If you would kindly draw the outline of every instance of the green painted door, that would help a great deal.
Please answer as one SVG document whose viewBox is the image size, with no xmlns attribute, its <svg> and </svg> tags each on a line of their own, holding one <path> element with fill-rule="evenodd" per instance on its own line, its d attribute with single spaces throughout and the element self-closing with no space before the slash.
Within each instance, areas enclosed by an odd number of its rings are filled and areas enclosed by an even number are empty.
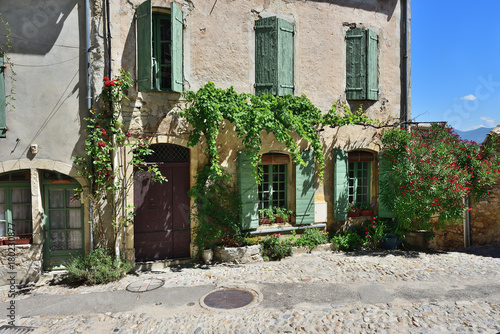
<svg viewBox="0 0 500 334">
<path fill-rule="evenodd" d="M 83 206 L 74 191 L 75 185 L 69 184 L 45 185 L 44 198 L 44 269 L 58 269 L 64 267 L 64 263 L 72 257 L 84 254 Z"/>
</svg>

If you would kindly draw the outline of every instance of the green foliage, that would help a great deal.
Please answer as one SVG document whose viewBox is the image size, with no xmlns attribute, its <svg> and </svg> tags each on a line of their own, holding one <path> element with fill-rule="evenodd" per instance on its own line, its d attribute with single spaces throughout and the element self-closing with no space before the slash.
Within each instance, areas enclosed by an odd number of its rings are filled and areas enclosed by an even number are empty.
<svg viewBox="0 0 500 334">
<path fill-rule="evenodd" d="M 189 195 L 194 198 L 195 204 L 191 211 L 191 218 L 195 225 L 193 230 L 194 238 L 194 243 L 197 249 L 197 257 L 200 258 L 203 251 L 208 248 L 214 248 L 217 244 L 232 245 L 245 243 L 244 235 L 238 222 L 241 209 L 241 202 L 236 187 L 229 183 L 230 175 L 223 171 L 223 175 L 210 177 L 208 167 L 203 171 L 197 174 L 197 185 L 189 191 Z"/>
<path fill-rule="evenodd" d="M 73 258 L 66 264 L 68 281 L 72 283 L 101 284 L 111 282 L 120 279 L 131 269 L 131 265 L 115 258 L 111 250 L 102 248 L 97 248 L 87 255 Z"/>
<path fill-rule="evenodd" d="M 261 241 L 261 253 L 265 259 L 274 260 L 280 260 L 285 257 L 292 255 L 292 245 L 289 239 L 284 240 L 280 239 L 280 234 L 274 234 L 267 237 Z"/>
<path fill-rule="evenodd" d="M 352 250 L 360 247 L 366 242 L 356 231 L 352 230 L 346 230 L 348 231 L 337 233 L 332 237 L 331 241 L 338 249 L 343 250 Z"/>
<path fill-rule="evenodd" d="M 12 47 L 12 30 L 9 24 L 0 13 L 0 34 L 4 35 L 5 39 L 5 43 L 0 45 L 0 56 L 4 56 L 4 64 L 5 68 L 9 68 L 10 89 L 8 94 L 6 94 L 5 99 L 6 110 L 13 111 L 15 108 L 14 101 L 16 100 L 15 95 L 15 86 L 16 78 L 17 74 L 15 70 L 14 65 L 10 57 L 10 51 Z"/>
<path fill-rule="evenodd" d="M 306 229 L 300 236 L 299 238 L 294 240 L 294 246 L 303 246 L 308 247 L 312 249 L 321 244 L 325 244 L 329 242 L 328 237 L 328 232 L 324 232 L 317 229 Z"/>
<path fill-rule="evenodd" d="M 325 161 L 320 140 L 317 132 L 318 128 L 327 125 L 342 125 L 366 122 L 372 123 L 362 112 L 353 113 L 344 105 L 344 115 L 336 114 L 336 103 L 327 115 L 323 116 L 320 110 L 313 105 L 305 95 L 298 97 L 290 95 L 281 97 L 265 94 L 258 96 L 250 94 L 238 94 L 232 87 L 224 90 L 216 87 L 211 81 L 196 92 L 188 91 L 183 94 L 191 106 L 182 111 L 182 115 L 192 127 L 189 138 L 188 146 L 194 146 L 201 142 L 207 144 L 206 152 L 209 157 L 210 173 L 216 175 L 220 175 L 222 170 L 217 149 L 217 140 L 221 126 L 226 121 L 232 124 L 237 135 L 241 139 L 247 154 L 250 158 L 250 164 L 255 167 L 255 177 L 259 179 L 257 167 L 261 160 L 260 152 L 262 144 L 261 132 L 272 133 L 278 142 L 284 143 L 297 163 L 304 164 L 294 134 L 308 142 L 313 149 L 316 163 L 319 168 L 318 174 L 321 182 L 325 165 Z"/>
<path fill-rule="evenodd" d="M 161 182 L 166 180 L 155 165 L 146 165 L 144 158 L 153 153 L 150 147 L 150 141 L 149 137 L 144 138 L 132 139 L 130 133 L 125 133 L 119 120 L 122 100 L 127 98 L 125 93 L 132 84 L 129 73 L 120 69 L 120 75 L 113 80 L 104 77 L 101 96 L 102 102 L 99 108 L 90 110 L 90 117 L 86 118 L 87 124 L 87 137 L 85 141 L 85 156 L 74 157 L 75 164 L 80 166 L 79 174 L 87 178 L 88 184 L 87 189 L 82 189 L 93 203 L 95 216 L 94 229 L 98 246 L 113 249 L 118 239 L 118 233 L 121 233 L 123 227 L 133 222 L 134 206 L 124 207 L 126 214 L 122 216 L 121 202 L 127 195 L 132 187 L 136 176 L 140 173 L 147 173 L 154 181 Z M 118 166 L 114 166 L 114 156 L 118 149 L 123 149 L 128 147 L 133 156 L 118 171 Z M 114 231 L 114 238 L 110 240 L 106 233 L 105 208 L 109 209 Z"/>
<path fill-rule="evenodd" d="M 334 103 L 330 109 L 327 114 L 323 115 L 322 124 L 324 125 L 328 125 L 333 127 L 337 126 L 341 127 L 342 126 L 355 124 L 362 125 L 375 124 L 380 123 L 367 117 L 361 107 L 356 111 L 352 112 L 348 106 L 344 104 L 339 106 L 343 109 L 343 113 L 337 113 L 337 103 Z"/>
<path fill-rule="evenodd" d="M 453 132 L 452 128 L 443 124 L 434 124 L 429 128 L 414 128 L 410 131 L 397 128 L 383 131 L 380 137 L 383 147 L 383 158 L 387 159 L 390 165 L 390 172 L 386 181 L 381 185 L 382 189 L 381 201 L 392 211 L 396 213 L 400 229 L 431 229 L 438 230 L 446 227 L 445 223 L 461 221 L 465 210 L 464 199 L 470 197 L 477 201 L 487 197 L 491 188 L 497 181 L 500 175 L 500 158 L 498 152 L 500 145 L 500 140 L 496 137 L 491 138 L 490 142 L 481 146 L 476 143 L 462 140 Z"/>
<path fill-rule="evenodd" d="M 294 213 L 293 211 L 286 208 L 284 208 L 273 206 L 273 207 L 260 210 L 259 211 L 259 217 L 262 218 L 266 218 L 270 223 L 274 223 L 275 222 L 277 218 L 281 218 L 283 221 L 287 222 L 291 219 L 290 218 Z"/>
</svg>

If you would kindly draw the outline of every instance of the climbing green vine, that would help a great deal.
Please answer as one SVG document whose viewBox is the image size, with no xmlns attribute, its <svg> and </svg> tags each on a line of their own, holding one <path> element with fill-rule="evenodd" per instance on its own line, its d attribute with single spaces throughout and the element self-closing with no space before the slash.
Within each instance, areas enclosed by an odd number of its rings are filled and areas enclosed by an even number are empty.
<svg viewBox="0 0 500 334">
<path fill-rule="evenodd" d="M 0 31 L 5 30 L 4 39 L 5 37 L 5 42 L 0 44 L 0 57 L 4 57 L 2 65 L 6 68 L 8 67 L 10 71 L 9 80 L 10 78 L 10 88 L 9 93 L 5 95 L 6 100 L 5 102 L 7 110 L 13 111 L 15 108 L 14 104 L 15 98 L 15 91 L 16 73 L 11 59 L 9 53 L 12 47 L 12 30 L 8 22 L 4 18 L 0 11 Z"/>
<path fill-rule="evenodd" d="M 196 92 L 190 91 L 185 92 L 185 99 L 190 103 L 189 107 L 183 110 L 182 114 L 192 127 L 189 138 L 188 146 L 194 146 L 203 140 L 207 147 L 206 152 L 209 157 L 209 174 L 222 176 L 222 171 L 217 146 L 217 141 L 222 123 L 227 122 L 233 125 L 237 135 L 241 139 L 252 166 L 257 167 L 261 160 L 262 132 L 273 134 L 277 141 L 285 144 L 295 162 L 303 164 L 296 138 L 304 139 L 310 144 L 313 150 L 318 170 L 319 179 L 322 180 L 325 164 L 325 160 L 320 139 L 317 131 L 324 126 L 355 124 L 360 123 L 370 124 L 374 122 L 360 112 L 353 113 L 344 105 L 344 114 L 337 113 L 337 104 L 333 105 L 329 112 L 324 115 L 305 95 L 296 97 L 291 95 L 281 97 L 265 94 L 258 96 L 250 94 L 239 94 L 232 88 L 224 89 L 216 88 L 213 82 L 209 82 Z M 257 169 L 255 167 L 257 180 Z"/>
</svg>

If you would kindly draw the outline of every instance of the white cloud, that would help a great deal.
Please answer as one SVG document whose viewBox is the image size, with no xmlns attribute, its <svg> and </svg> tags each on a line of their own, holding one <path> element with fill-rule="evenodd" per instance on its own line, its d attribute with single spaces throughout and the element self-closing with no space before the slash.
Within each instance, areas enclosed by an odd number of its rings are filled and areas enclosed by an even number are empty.
<svg viewBox="0 0 500 334">
<path fill-rule="evenodd" d="M 486 117 L 480 117 L 481 120 L 485 123 L 486 123 L 486 127 L 491 127 L 495 125 L 496 124 L 494 119 L 493 119 Z"/>
<path fill-rule="evenodd" d="M 477 97 L 471 94 L 469 95 L 467 95 L 460 98 L 460 99 L 465 100 L 473 101 L 477 99 Z"/>
</svg>

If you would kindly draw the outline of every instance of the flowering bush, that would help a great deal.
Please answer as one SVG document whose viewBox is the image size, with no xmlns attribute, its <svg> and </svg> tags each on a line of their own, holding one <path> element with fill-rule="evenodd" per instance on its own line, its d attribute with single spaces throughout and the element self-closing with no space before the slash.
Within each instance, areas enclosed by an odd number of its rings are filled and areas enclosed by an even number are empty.
<svg viewBox="0 0 500 334">
<path fill-rule="evenodd" d="M 464 199 L 471 198 L 478 200 L 485 198 L 489 194 L 489 190 L 500 177 L 500 158 L 498 152 L 500 141 L 496 136 L 491 138 L 488 144 L 479 145 L 474 142 L 463 140 L 448 126 L 444 124 L 434 124 L 429 128 L 414 128 L 410 131 L 397 128 L 383 131 L 380 137 L 383 147 L 382 158 L 388 162 L 390 168 L 382 184 L 381 201 L 397 215 L 400 226 L 405 229 L 442 229 L 446 223 L 461 221 L 464 211 L 468 209 L 464 204 Z"/>
<path fill-rule="evenodd" d="M 79 174 L 87 179 L 88 187 L 85 191 L 93 205 L 95 218 L 93 224 L 95 236 L 99 247 L 116 249 L 115 244 L 118 240 L 118 235 L 124 226 L 133 222 L 134 209 L 131 205 L 125 208 L 126 214 L 122 215 L 122 204 L 133 184 L 135 173 L 131 170 L 148 172 L 156 182 L 166 180 L 160 173 L 156 166 L 146 166 L 143 159 L 152 153 L 149 138 L 140 138 L 136 140 L 130 140 L 131 134 L 123 131 L 121 122 L 119 120 L 122 100 L 127 98 L 125 92 L 132 84 L 129 73 L 120 69 L 120 75 L 114 80 L 104 77 L 101 97 L 101 104 L 99 108 L 90 110 L 90 117 L 86 118 L 88 134 L 85 143 L 85 150 L 86 156 L 80 157 L 74 157 L 75 163 L 81 167 Z M 133 154 L 132 158 L 128 159 L 128 163 L 122 165 L 120 170 L 113 163 L 115 152 L 125 147 L 130 147 Z M 114 234 L 112 240 L 107 236 L 105 218 L 108 214 L 111 218 Z"/>
<path fill-rule="evenodd" d="M 285 257 L 292 255 L 292 246 L 290 240 L 286 239 L 287 240 L 280 240 L 280 234 L 274 234 L 262 240 L 261 245 L 261 250 L 263 257 L 272 260 L 280 260 Z"/>
</svg>

